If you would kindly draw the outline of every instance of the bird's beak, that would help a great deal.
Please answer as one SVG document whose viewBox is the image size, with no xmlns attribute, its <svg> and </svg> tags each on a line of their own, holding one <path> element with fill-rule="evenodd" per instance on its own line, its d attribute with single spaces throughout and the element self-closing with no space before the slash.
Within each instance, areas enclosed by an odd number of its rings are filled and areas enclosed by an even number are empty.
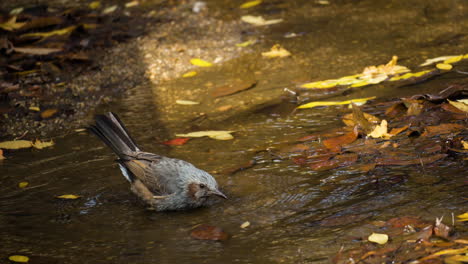
<svg viewBox="0 0 468 264">
<path fill-rule="evenodd" d="M 225 199 L 228 199 L 226 195 L 219 191 L 219 190 L 216 189 L 211 191 L 211 195 L 215 195 L 221 197 Z"/>
</svg>

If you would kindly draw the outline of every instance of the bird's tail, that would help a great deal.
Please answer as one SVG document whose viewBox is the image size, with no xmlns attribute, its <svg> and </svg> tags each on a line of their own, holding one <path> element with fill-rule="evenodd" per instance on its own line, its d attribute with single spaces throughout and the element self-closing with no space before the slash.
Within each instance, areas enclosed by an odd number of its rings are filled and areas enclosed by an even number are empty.
<svg viewBox="0 0 468 264">
<path fill-rule="evenodd" d="M 109 112 L 103 115 L 97 115 L 95 118 L 95 125 L 91 125 L 88 129 L 92 132 L 98 137 L 117 154 L 118 158 L 125 159 L 126 155 L 136 151 L 140 151 L 136 144 L 130 135 L 122 122 L 117 115 L 111 112 Z"/>
</svg>

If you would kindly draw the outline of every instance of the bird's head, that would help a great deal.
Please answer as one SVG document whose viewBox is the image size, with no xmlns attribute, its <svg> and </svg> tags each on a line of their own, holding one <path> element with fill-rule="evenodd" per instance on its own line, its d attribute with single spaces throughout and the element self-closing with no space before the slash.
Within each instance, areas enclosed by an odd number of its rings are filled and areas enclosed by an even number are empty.
<svg viewBox="0 0 468 264">
<path fill-rule="evenodd" d="M 188 189 L 187 190 L 188 194 L 188 198 L 193 202 L 198 205 L 202 205 L 211 197 L 217 196 L 222 198 L 227 199 L 226 195 L 221 192 L 218 188 L 218 186 L 214 178 L 210 174 L 206 173 L 205 177 L 196 177 L 196 180 L 192 180 L 188 185 Z"/>
</svg>

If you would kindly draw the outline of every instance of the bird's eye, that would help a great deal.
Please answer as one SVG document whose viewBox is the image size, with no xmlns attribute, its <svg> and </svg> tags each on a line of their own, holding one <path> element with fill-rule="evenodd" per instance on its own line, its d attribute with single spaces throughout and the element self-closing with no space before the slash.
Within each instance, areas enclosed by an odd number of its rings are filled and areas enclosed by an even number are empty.
<svg viewBox="0 0 468 264">
<path fill-rule="evenodd" d="M 207 186 L 205 184 L 201 183 L 200 182 L 199 186 L 202 190 L 203 189 Z"/>
</svg>

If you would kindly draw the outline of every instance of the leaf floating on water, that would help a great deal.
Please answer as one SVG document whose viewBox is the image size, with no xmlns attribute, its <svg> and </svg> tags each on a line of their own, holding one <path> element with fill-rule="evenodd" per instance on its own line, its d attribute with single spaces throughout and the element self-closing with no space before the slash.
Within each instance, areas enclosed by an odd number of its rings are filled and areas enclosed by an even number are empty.
<svg viewBox="0 0 468 264">
<path fill-rule="evenodd" d="M 437 62 L 444 61 L 446 61 L 453 58 L 458 57 L 458 55 L 454 55 L 456 56 L 443 56 L 435 58 L 429 59 L 428 59 L 423 63 L 419 66 L 427 66 L 433 64 Z"/>
<path fill-rule="evenodd" d="M 193 65 L 201 67 L 209 67 L 213 66 L 213 64 L 207 61 L 197 58 L 194 58 L 190 60 L 190 63 Z"/>
<path fill-rule="evenodd" d="M 13 16 L 7 21 L 3 23 L 0 23 L 0 28 L 1 28 L 7 31 L 13 31 L 17 29 L 19 29 L 25 25 L 27 23 L 17 22 L 16 21 L 17 17 L 15 16 Z"/>
<path fill-rule="evenodd" d="M 174 138 L 176 139 L 169 140 L 162 143 L 163 144 L 173 146 L 178 146 L 183 145 L 191 138 Z"/>
<path fill-rule="evenodd" d="M 39 112 L 40 110 L 40 108 L 36 106 L 30 106 L 28 109 L 32 111 L 34 111 Z"/>
<path fill-rule="evenodd" d="M 3 155 L 3 151 L 4 150 L 0 149 L 0 160 L 2 160 L 6 159 Z"/>
<path fill-rule="evenodd" d="M 42 111 L 40 115 L 43 119 L 49 118 L 55 115 L 58 111 L 57 109 L 47 109 L 43 111 Z"/>
<path fill-rule="evenodd" d="M 376 126 L 374 130 L 370 133 L 367 136 L 375 138 L 382 138 L 387 139 L 391 137 L 392 137 L 392 135 L 388 133 L 388 125 L 386 120 L 382 120 L 381 124 Z"/>
<path fill-rule="evenodd" d="M 456 221 L 463 222 L 468 221 L 468 212 L 465 213 L 460 215 L 457 215 L 457 218 L 460 218 Z"/>
<path fill-rule="evenodd" d="M 244 229 L 250 226 L 250 222 L 249 221 L 245 221 L 245 222 L 241 224 L 240 228 Z"/>
<path fill-rule="evenodd" d="M 231 83 L 214 88 L 212 92 L 211 91 L 211 96 L 216 98 L 219 97 L 231 95 L 239 92 L 253 88 L 256 84 L 256 81 L 252 80 L 242 80 L 240 81 L 235 81 Z"/>
<path fill-rule="evenodd" d="M 32 146 L 37 149 L 42 149 L 44 148 L 53 146 L 55 144 L 53 140 L 47 141 L 43 141 L 36 139 L 38 140 L 35 140 Z"/>
<path fill-rule="evenodd" d="M 101 3 L 98 1 L 94 1 L 90 3 L 89 3 L 88 7 L 91 9 L 97 9 L 101 7 Z"/>
<path fill-rule="evenodd" d="M 433 126 L 426 126 L 425 129 L 424 133 L 421 135 L 424 136 L 429 137 L 437 135 L 454 133 L 458 133 L 462 131 L 467 128 L 464 125 L 456 123 L 441 123 L 441 124 Z"/>
<path fill-rule="evenodd" d="M 448 100 L 449 103 L 453 106 L 462 111 L 466 113 L 468 112 L 468 104 L 467 104 L 460 100 L 456 101 L 454 101 Z"/>
<path fill-rule="evenodd" d="M 275 24 L 279 23 L 283 21 L 283 19 L 278 19 L 266 20 L 261 16 L 257 16 L 245 15 L 247 16 L 242 16 L 241 19 L 244 22 L 251 24 L 255 26 L 263 26 Z"/>
<path fill-rule="evenodd" d="M 422 71 L 414 73 L 408 72 L 410 73 L 405 73 L 401 75 L 394 76 L 388 80 L 391 81 L 395 81 L 404 80 L 412 78 L 418 78 L 430 73 L 432 73 L 432 70 L 424 70 L 426 71 Z"/>
<path fill-rule="evenodd" d="M 23 7 L 20 7 L 12 9 L 9 13 L 11 15 L 17 15 L 23 12 L 24 10 L 24 8 Z"/>
<path fill-rule="evenodd" d="M 245 9 L 253 7 L 258 5 L 262 3 L 262 1 L 260 0 L 253 0 L 255 1 L 251 1 L 243 3 L 240 7 L 241 9 Z"/>
<path fill-rule="evenodd" d="M 387 243 L 388 241 L 388 235 L 386 234 L 373 233 L 368 237 L 368 241 L 380 244 L 381 245 L 383 245 Z"/>
<path fill-rule="evenodd" d="M 113 5 L 113 6 L 108 7 L 103 10 L 102 13 L 104 15 L 112 13 L 116 10 L 118 6 L 117 5 Z"/>
<path fill-rule="evenodd" d="M 190 234 L 192 238 L 203 240 L 226 241 L 229 237 L 229 235 L 220 228 L 215 226 L 205 225 L 203 224 L 193 229 Z"/>
<path fill-rule="evenodd" d="M 39 32 L 27 33 L 20 36 L 23 37 L 38 37 L 47 38 L 56 35 L 64 35 L 69 34 L 74 30 L 75 30 L 77 26 L 70 26 L 68 27 L 48 32 Z"/>
<path fill-rule="evenodd" d="M 47 55 L 52 53 L 61 52 L 62 50 L 63 49 L 53 48 L 47 48 L 29 47 L 14 47 L 13 49 L 15 52 L 28 54 L 37 55 Z"/>
<path fill-rule="evenodd" d="M 193 101 L 187 100 L 176 100 L 176 103 L 182 105 L 196 105 L 201 103 Z"/>
<path fill-rule="evenodd" d="M 190 71 L 188 72 L 183 74 L 182 77 L 185 78 L 193 77 L 197 75 L 197 72 L 195 71 Z"/>
<path fill-rule="evenodd" d="M 64 195 L 56 196 L 56 198 L 63 199 L 77 199 L 81 197 L 81 196 L 70 194 L 66 194 Z"/>
<path fill-rule="evenodd" d="M 185 134 L 176 134 L 177 137 L 203 137 L 207 136 L 214 139 L 221 140 L 230 140 L 234 138 L 231 134 L 232 133 L 235 131 L 196 131 L 198 132 L 193 132 Z"/>
<path fill-rule="evenodd" d="M 13 140 L 15 141 L 10 141 L 0 142 L 0 149 L 16 149 L 29 148 L 33 146 L 33 144 L 31 141 L 25 140 Z"/>
<path fill-rule="evenodd" d="M 22 182 L 18 183 L 18 185 L 19 188 L 24 188 L 28 186 L 30 184 L 27 182 Z"/>
<path fill-rule="evenodd" d="M 447 71 L 452 69 L 454 67 L 450 64 L 443 63 L 439 63 L 436 65 L 436 69 L 437 68 L 441 70 L 447 70 Z"/>
<path fill-rule="evenodd" d="M 463 149 L 468 150 L 468 141 L 466 141 L 462 140 L 461 142 L 463 147 Z"/>
<path fill-rule="evenodd" d="M 10 255 L 8 259 L 13 262 L 22 263 L 27 263 L 29 261 L 29 257 L 21 255 L 12 255 L 11 257 Z"/>
<path fill-rule="evenodd" d="M 276 44 L 267 52 L 262 52 L 262 56 L 265 57 L 269 58 L 282 57 L 286 57 L 291 55 L 291 53 L 282 47 L 278 44 Z"/>
<path fill-rule="evenodd" d="M 353 143 L 357 138 L 358 136 L 358 131 L 356 126 L 352 131 L 344 135 L 327 139 L 323 141 L 323 145 L 327 148 L 331 150 L 331 151 L 338 152 L 341 150 L 341 146 Z"/>
<path fill-rule="evenodd" d="M 139 2 L 137 1 L 130 1 L 132 2 L 127 2 L 125 5 L 126 8 L 135 7 L 133 6 L 138 6 L 139 4 Z"/>
<path fill-rule="evenodd" d="M 372 100 L 376 98 L 374 95 L 373 97 L 363 98 L 354 99 L 343 101 L 320 101 L 312 102 L 299 106 L 298 109 L 313 108 L 313 107 L 324 106 L 344 105 L 354 103 L 365 103 L 369 100 Z"/>
</svg>

